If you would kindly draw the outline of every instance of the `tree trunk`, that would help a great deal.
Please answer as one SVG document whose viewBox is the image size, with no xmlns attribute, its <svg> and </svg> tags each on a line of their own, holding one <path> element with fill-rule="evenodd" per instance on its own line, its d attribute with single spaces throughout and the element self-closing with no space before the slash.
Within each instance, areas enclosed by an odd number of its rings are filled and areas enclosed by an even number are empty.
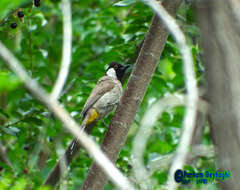
<svg viewBox="0 0 240 190">
<path fill-rule="evenodd" d="M 239 10 L 240 6 L 240 2 L 235 0 L 226 1 L 222 0 L 216 0 L 214 1 L 203 1 L 196 3 L 196 7 L 202 38 L 205 65 L 206 69 L 206 76 L 208 84 L 207 98 L 210 105 L 209 114 L 212 139 L 213 139 L 218 157 L 218 167 L 222 170 L 230 170 L 231 174 L 230 179 L 226 179 L 221 185 L 223 189 L 239 189 L 240 185 L 240 166 L 239 162 L 240 158 L 240 106 L 240 99 L 239 97 L 240 91 L 240 23 Z"/>
<path fill-rule="evenodd" d="M 102 145 L 102 148 L 113 162 L 115 162 L 120 151 L 124 144 L 130 127 L 135 117 L 137 110 L 141 103 L 156 67 L 161 54 L 168 36 L 168 31 L 158 18 L 158 16 L 154 16 L 150 29 L 146 36 L 135 66 L 131 75 L 124 94 L 113 118 L 108 131 L 104 138 Z M 83 190 L 99 190 L 103 189 L 107 181 L 107 178 L 95 162 L 91 167 L 87 177 L 84 182 L 81 188 Z M 178 8 L 182 0 L 165 0 L 163 3 L 164 6 L 170 14 L 175 15 Z"/>
</svg>

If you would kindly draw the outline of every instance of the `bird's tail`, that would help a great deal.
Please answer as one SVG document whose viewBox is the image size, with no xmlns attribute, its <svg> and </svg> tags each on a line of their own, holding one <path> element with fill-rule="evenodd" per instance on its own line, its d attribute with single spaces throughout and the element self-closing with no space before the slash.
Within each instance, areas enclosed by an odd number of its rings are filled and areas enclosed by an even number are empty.
<svg viewBox="0 0 240 190">
<path fill-rule="evenodd" d="M 78 142 L 79 141 L 75 138 L 72 142 L 70 146 L 71 146 L 70 149 L 71 153 L 69 154 L 72 154 L 76 147 Z M 81 126 L 81 130 L 84 131 L 86 127 L 86 125 L 82 124 Z"/>
</svg>

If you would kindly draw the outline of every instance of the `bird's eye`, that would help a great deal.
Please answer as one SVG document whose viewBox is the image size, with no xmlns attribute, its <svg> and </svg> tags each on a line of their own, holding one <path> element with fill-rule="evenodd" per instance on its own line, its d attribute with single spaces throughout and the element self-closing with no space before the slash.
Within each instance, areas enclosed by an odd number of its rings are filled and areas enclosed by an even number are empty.
<svg viewBox="0 0 240 190">
<path fill-rule="evenodd" d="M 117 69 L 118 67 L 118 65 L 114 65 L 114 69 Z"/>
</svg>

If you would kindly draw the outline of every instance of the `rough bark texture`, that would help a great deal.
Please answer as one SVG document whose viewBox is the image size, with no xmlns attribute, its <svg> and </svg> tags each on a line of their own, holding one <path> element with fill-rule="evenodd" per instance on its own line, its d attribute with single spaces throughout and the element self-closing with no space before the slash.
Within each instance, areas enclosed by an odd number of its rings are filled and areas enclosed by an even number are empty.
<svg viewBox="0 0 240 190">
<path fill-rule="evenodd" d="M 206 66 L 206 76 L 208 83 L 207 99 L 208 99 L 210 106 L 209 112 L 210 118 L 211 133 L 215 146 L 218 159 L 218 167 L 222 170 L 230 170 L 231 174 L 230 179 L 225 180 L 221 185 L 223 189 L 239 189 L 240 185 L 240 166 L 239 162 L 240 158 L 240 114 L 239 110 L 240 106 L 240 101 L 239 97 L 240 91 L 240 52 L 240 24 L 239 11 L 240 5 L 239 1 L 232 1 L 216 0 L 214 1 L 199 1 L 196 4 L 196 8 L 200 26 L 204 53 L 204 59 Z"/>
<path fill-rule="evenodd" d="M 135 117 L 137 109 L 139 108 L 140 103 L 141 103 L 154 72 L 163 49 L 168 36 L 168 32 L 161 22 L 157 16 L 154 16 L 150 29 L 146 36 L 138 58 L 135 65 L 129 80 L 125 91 L 120 103 L 117 108 L 116 112 L 113 118 L 108 131 L 104 138 L 102 145 L 102 148 L 111 160 L 115 162 L 120 151 L 124 144 L 130 127 Z M 95 162 L 91 167 L 87 177 L 84 182 L 81 188 L 83 190 L 102 190 L 107 181 L 107 178 Z M 163 4 L 164 6 L 170 14 L 175 15 L 178 8 L 182 0 L 166 0 Z"/>
</svg>

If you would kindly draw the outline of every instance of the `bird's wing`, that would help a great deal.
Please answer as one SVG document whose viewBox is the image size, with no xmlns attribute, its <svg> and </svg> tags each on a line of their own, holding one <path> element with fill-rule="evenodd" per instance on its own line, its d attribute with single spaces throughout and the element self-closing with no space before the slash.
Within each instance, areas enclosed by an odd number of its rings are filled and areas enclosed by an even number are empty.
<svg viewBox="0 0 240 190">
<path fill-rule="evenodd" d="M 100 78 L 95 87 L 92 91 L 90 95 L 85 104 L 81 113 L 81 115 L 84 119 L 86 113 L 99 99 L 100 98 L 106 93 L 110 91 L 110 90 L 114 88 L 115 84 L 116 83 L 112 80 L 113 79 L 107 76 L 103 76 L 105 77 Z"/>
</svg>

